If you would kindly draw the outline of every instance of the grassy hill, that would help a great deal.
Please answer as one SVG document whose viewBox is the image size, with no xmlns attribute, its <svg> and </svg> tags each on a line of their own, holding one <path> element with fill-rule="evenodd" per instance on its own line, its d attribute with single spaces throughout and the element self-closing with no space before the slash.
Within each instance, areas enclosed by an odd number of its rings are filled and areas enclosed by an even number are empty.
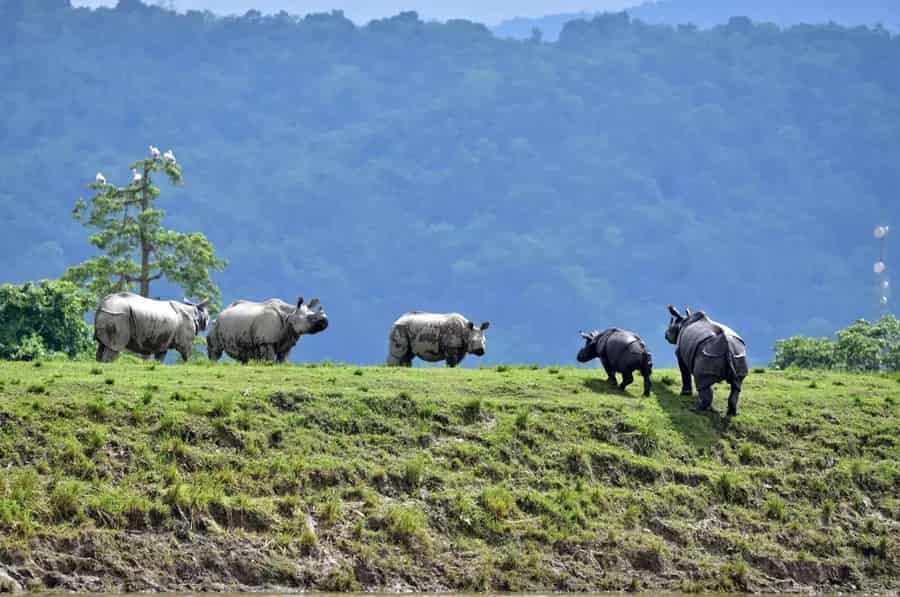
<svg viewBox="0 0 900 597">
<path fill-rule="evenodd" d="M 81 590 L 208 590 L 286 587 L 329 590 L 613 590 L 641 588 L 692 590 L 896 589 L 900 584 L 900 378 L 885 376 L 755 370 L 748 380 L 738 419 L 692 413 L 691 402 L 678 396 L 675 371 L 659 371 L 654 395 L 648 399 L 608 389 L 596 371 L 563 368 L 429 369 L 397 370 L 335 366 L 158 365 L 125 360 L 112 365 L 60 362 L 0 365 L 0 585 Z M 715 405 L 723 409 L 724 389 L 719 390 Z"/>
</svg>

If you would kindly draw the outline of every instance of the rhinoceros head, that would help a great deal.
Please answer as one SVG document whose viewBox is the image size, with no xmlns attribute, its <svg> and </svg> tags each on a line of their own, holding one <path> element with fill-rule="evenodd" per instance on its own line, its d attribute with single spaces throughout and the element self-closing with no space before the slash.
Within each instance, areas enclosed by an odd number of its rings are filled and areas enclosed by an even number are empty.
<svg viewBox="0 0 900 597">
<path fill-rule="evenodd" d="M 477 328 L 474 323 L 470 321 L 467 325 L 469 332 L 469 337 L 467 345 L 467 350 L 468 352 L 477 356 L 483 356 L 486 351 L 486 338 L 485 331 L 490 327 L 490 322 L 484 322 Z"/>
<path fill-rule="evenodd" d="M 685 323 L 692 314 L 690 308 L 686 308 L 685 314 L 683 315 L 673 306 L 669 304 L 668 309 L 671 316 L 670 322 L 665 334 L 665 339 L 671 344 L 676 344 L 681 330 Z"/>
<path fill-rule="evenodd" d="M 576 359 L 581 363 L 586 363 L 598 357 L 596 350 L 596 344 L 595 340 L 599 334 L 599 332 L 595 331 L 588 333 L 582 332 L 579 333 L 585 341 L 585 345 L 578 353 Z"/>
<path fill-rule="evenodd" d="M 296 335 L 311 334 L 315 334 L 325 330 L 328 326 L 328 318 L 318 298 L 312 299 L 308 304 L 304 304 L 304 299 L 300 296 L 295 310 L 288 318 L 288 322 Z"/>
</svg>

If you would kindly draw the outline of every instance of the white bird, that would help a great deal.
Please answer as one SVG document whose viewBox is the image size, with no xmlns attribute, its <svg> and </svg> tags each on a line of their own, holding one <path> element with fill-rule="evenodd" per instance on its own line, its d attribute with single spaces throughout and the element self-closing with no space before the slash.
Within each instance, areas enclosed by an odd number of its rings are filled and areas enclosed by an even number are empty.
<svg viewBox="0 0 900 597">
<path fill-rule="evenodd" d="M 176 159 L 174 154 L 172 150 L 171 149 L 166 152 L 165 152 L 164 156 L 166 160 L 171 162 L 172 163 L 176 163 Z"/>
<path fill-rule="evenodd" d="M 101 185 L 105 185 L 107 181 L 106 180 L 102 173 L 98 172 L 96 175 L 95 179 L 96 183 Z"/>
<path fill-rule="evenodd" d="M 137 184 L 141 183 L 142 179 L 142 175 L 138 172 L 136 170 L 132 170 L 133 174 L 133 181 L 136 185 Z"/>
<path fill-rule="evenodd" d="M 149 148 L 151 155 L 154 160 L 156 160 L 160 159 L 160 150 L 156 147 L 150 144 Z"/>
</svg>

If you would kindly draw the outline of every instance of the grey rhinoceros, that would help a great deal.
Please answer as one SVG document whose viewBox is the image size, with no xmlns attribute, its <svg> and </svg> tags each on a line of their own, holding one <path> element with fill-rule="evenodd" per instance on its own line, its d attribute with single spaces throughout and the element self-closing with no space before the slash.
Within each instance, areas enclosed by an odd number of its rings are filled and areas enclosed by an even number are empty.
<svg viewBox="0 0 900 597">
<path fill-rule="evenodd" d="M 643 341 L 637 334 L 616 328 L 612 328 L 602 331 L 596 330 L 589 333 L 580 332 L 585 341 L 585 346 L 578 352 L 577 359 L 580 363 L 586 363 L 598 357 L 607 374 L 610 385 L 617 386 L 616 373 L 621 373 L 623 377 L 619 389 L 623 390 L 634 381 L 633 371 L 640 371 L 643 378 L 643 396 L 649 396 L 652 388 L 651 376 L 652 372 L 652 356 Z"/>
<path fill-rule="evenodd" d="M 97 343 L 96 361 L 110 362 L 116 359 L 122 351 L 127 351 L 146 356 L 153 355 L 160 361 L 164 360 L 167 352 L 174 347 L 186 362 L 190 357 L 195 336 L 206 329 L 209 318 L 207 310 L 209 299 L 196 305 L 186 300 L 182 302 L 149 299 L 129 292 L 122 292 L 105 297 L 96 311 L 94 322 L 94 336 Z"/>
<path fill-rule="evenodd" d="M 729 382 L 731 390 L 728 403 L 728 416 L 736 416 L 738 403 L 743 381 L 748 373 L 748 363 L 745 344 L 742 338 L 730 328 L 711 319 L 702 310 L 692 314 L 689 308 L 683 316 L 671 304 L 668 308 L 671 318 L 665 337 L 669 343 L 676 345 L 676 354 L 682 378 L 682 395 L 692 396 L 692 375 L 699 393 L 698 410 L 707 410 L 711 405 L 713 398 L 712 386 L 721 381 Z"/>
<path fill-rule="evenodd" d="M 251 359 L 284 362 L 302 335 L 319 333 L 325 330 L 330 322 L 317 297 L 306 304 L 301 296 L 294 306 L 277 298 L 262 302 L 236 301 L 223 310 L 212 326 L 207 338 L 207 348 L 209 359 L 218 361 L 224 353 L 245 364 Z"/>
<path fill-rule="evenodd" d="M 446 361 L 447 367 L 455 367 L 470 353 L 479 356 L 485 355 L 486 345 L 485 331 L 490 327 L 489 321 L 477 326 L 459 313 L 441 314 L 421 312 L 408 312 L 395 321 L 389 334 L 389 350 L 386 365 L 410 367 L 414 356 L 428 362 Z"/>
</svg>

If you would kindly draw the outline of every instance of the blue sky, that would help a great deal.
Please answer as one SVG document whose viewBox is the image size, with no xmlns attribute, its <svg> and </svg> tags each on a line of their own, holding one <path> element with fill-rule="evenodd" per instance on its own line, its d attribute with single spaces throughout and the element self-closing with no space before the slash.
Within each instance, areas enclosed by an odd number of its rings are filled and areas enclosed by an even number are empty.
<svg viewBox="0 0 900 597">
<path fill-rule="evenodd" d="M 640 0 L 171 0 L 178 10 L 206 9 L 225 14 L 242 14 L 253 7 L 265 12 L 276 12 L 283 9 L 293 14 L 302 14 L 342 9 L 348 17 L 360 23 L 409 10 L 417 11 L 423 18 L 444 20 L 452 18 L 464 18 L 489 24 L 495 24 L 503 20 L 519 16 L 539 16 L 551 14 L 585 11 L 619 10 L 640 3 Z M 84 6 L 114 6 L 117 0 L 73 0 L 73 4 Z M 170 0 L 153 0 L 149 3 L 168 5 Z"/>
</svg>

